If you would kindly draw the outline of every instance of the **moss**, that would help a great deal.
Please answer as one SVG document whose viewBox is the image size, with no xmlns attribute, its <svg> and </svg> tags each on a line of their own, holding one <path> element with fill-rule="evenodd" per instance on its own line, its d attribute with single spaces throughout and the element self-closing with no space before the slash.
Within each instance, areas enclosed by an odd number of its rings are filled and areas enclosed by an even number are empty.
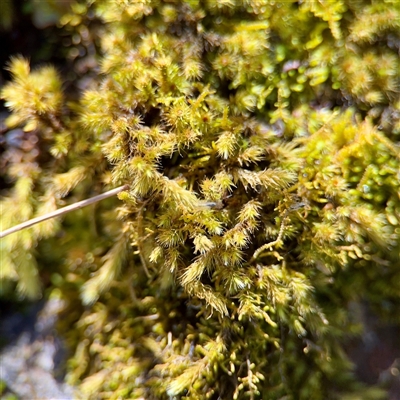
<svg viewBox="0 0 400 400">
<path fill-rule="evenodd" d="M 2 221 L 7 226 L 63 204 L 109 187 L 128 183 L 131 189 L 94 209 L 81 210 L 60 225 L 52 221 L 4 239 L 5 280 L 18 282 L 19 293 L 34 297 L 40 291 L 35 257 L 45 264 L 51 261 L 62 271 L 63 279 L 52 280 L 70 303 L 61 325 L 76 353 L 70 361 L 70 382 L 79 382 L 83 398 L 279 399 L 338 398 L 346 394 L 369 396 L 353 377 L 352 367 L 343 350 L 345 339 L 360 332 L 359 323 L 347 305 L 366 299 L 378 305 L 384 300 L 399 305 L 398 267 L 400 202 L 399 197 L 399 124 L 397 36 L 398 7 L 392 2 L 361 2 L 161 1 L 123 2 L 100 0 L 74 4 L 60 22 L 79 32 L 89 14 L 102 21 L 100 68 L 79 100 L 66 102 L 57 73 L 49 66 L 30 73 L 27 61 L 14 57 L 9 67 L 14 77 L 1 93 L 12 113 L 7 121 L 8 127 L 23 126 L 26 133 L 38 132 L 37 159 L 26 153 L 8 163 L 8 174 L 16 183 L 2 204 Z M 381 392 L 372 389 L 371 397 Z"/>
</svg>

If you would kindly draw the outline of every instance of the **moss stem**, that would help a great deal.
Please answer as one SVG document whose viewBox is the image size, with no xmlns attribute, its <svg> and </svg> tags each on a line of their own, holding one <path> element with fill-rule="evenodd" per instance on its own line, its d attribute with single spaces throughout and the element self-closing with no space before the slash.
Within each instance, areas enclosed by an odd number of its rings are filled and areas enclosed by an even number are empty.
<svg viewBox="0 0 400 400">
<path fill-rule="evenodd" d="M 22 230 L 49 219 L 59 216 L 63 215 L 70 212 L 87 206 L 102 200 L 113 196 L 125 190 L 129 189 L 129 185 L 124 185 L 101 194 L 88 199 L 86 199 L 54 211 L 32 219 L 0 232 L 0 239 L 8 235 Z"/>
</svg>

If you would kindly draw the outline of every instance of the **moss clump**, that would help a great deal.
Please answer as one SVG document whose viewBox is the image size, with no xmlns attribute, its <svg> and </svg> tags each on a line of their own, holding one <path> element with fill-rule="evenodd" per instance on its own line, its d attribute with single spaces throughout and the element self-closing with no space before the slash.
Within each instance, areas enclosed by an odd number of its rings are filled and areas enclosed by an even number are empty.
<svg viewBox="0 0 400 400">
<path fill-rule="evenodd" d="M 131 185 L 118 199 L 69 216 L 61 227 L 54 220 L 3 240 L 6 267 L 3 279 L 16 281 L 20 292 L 33 297 L 40 291 L 34 255 L 44 264 L 56 264 L 63 274 L 53 274 L 51 287 L 70 302 L 63 325 L 76 352 L 70 363 L 69 379 L 80 384 L 83 398 L 212 399 L 340 398 L 345 392 L 377 399 L 382 393 L 375 389 L 364 391 L 351 375 L 351 366 L 343 351 L 344 338 L 359 333 L 358 322 L 349 311 L 349 303 L 367 299 L 378 307 L 384 298 L 389 309 L 399 305 L 399 161 L 398 40 L 399 8 L 392 2 L 368 2 L 170 1 L 119 2 L 99 0 L 76 4 L 60 21 L 79 32 L 89 15 L 102 21 L 100 70 L 78 102 L 65 102 L 58 76 L 50 66 L 30 73 L 27 61 L 14 57 L 9 67 L 14 77 L 1 93 L 11 111 L 8 126 L 23 125 L 25 133 L 38 135 L 36 158 L 26 153 L 8 163 L 8 173 L 16 185 L 2 204 L 2 219 L 7 226 L 63 204 L 67 195 L 69 201 L 121 184 Z"/>
</svg>

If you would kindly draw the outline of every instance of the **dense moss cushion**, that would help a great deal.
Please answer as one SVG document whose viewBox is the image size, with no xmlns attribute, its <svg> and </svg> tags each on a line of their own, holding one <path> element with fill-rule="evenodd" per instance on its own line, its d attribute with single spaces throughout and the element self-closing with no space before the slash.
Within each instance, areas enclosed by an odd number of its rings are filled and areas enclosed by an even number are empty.
<svg viewBox="0 0 400 400">
<path fill-rule="evenodd" d="M 152 0 L 132 1 L 92 0 L 73 4 L 59 22 L 78 43 L 85 43 L 94 57 L 80 75 L 74 94 L 64 91 L 56 70 L 49 65 L 30 72 L 28 61 L 15 56 L 8 65 L 13 77 L 1 93 L 11 113 L 6 122 L 9 128 L 23 127 L 24 138 L 33 137 L 34 151 L 13 148 L 5 167 L 13 186 L 2 200 L 1 217 L 6 227 L 124 183 L 130 186 L 115 199 L 69 215 L 63 222 L 51 220 L 2 240 L 2 276 L 5 296 L 15 283 L 20 294 L 33 297 L 40 293 L 40 276 L 52 295 L 64 298 L 67 304 L 60 328 L 65 332 L 74 353 L 69 365 L 69 381 L 80 385 L 82 399 L 288 399 L 380 398 L 384 392 L 357 384 L 343 347 L 347 339 L 360 333 L 359 305 L 364 301 L 395 320 L 400 301 L 399 94 L 399 6 L 395 1 L 372 1 Z"/>
</svg>

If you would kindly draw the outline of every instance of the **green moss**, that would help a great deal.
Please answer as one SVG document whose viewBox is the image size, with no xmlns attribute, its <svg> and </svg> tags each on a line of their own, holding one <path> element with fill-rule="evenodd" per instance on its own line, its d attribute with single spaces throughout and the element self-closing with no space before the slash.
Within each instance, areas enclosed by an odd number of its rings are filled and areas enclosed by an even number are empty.
<svg viewBox="0 0 400 400">
<path fill-rule="evenodd" d="M 61 325 L 76 353 L 70 362 L 70 382 L 79 382 L 83 398 L 280 399 L 324 399 L 350 395 L 369 396 L 352 377 L 352 367 L 343 350 L 345 339 L 360 332 L 359 322 L 349 310 L 348 304 L 366 299 L 377 305 L 384 299 L 399 305 L 399 143 L 398 60 L 395 50 L 399 9 L 393 2 L 353 2 L 169 1 L 120 2 L 99 0 L 74 5 L 60 21 L 81 33 L 89 9 L 102 23 L 100 70 L 77 102 L 65 102 L 58 76 L 50 66 L 30 73 L 28 63 L 16 57 L 9 66 L 14 78 L 1 92 L 12 113 L 6 123 L 39 133 L 40 153 L 33 161 L 27 153 L 8 165 L 9 176 L 15 180 L 15 187 L 3 201 L 2 220 L 8 226 L 62 204 L 68 194 L 68 202 L 115 185 L 129 184 L 131 189 L 119 195 L 121 202 L 111 201 L 68 217 L 61 227 L 53 221 L 2 240 L 7 268 L 2 279 L 18 281 L 20 293 L 33 296 L 39 293 L 35 258 L 58 265 L 64 278 L 56 284 L 70 303 Z M 61 239 L 53 238 L 61 230 Z"/>
</svg>

